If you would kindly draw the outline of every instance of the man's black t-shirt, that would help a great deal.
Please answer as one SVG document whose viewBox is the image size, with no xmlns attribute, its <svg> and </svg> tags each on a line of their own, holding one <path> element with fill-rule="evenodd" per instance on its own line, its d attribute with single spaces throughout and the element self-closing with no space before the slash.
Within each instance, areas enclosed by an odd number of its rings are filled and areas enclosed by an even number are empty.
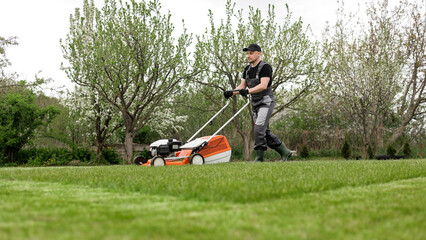
<svg viewBox="0 0 426 240">
<path fill-rule="evenodd" d="M 269 63 L 265 63 L 261 70 L 259 74 L 259 82 L 262 77 L 270 77 L 270 80 L 268 84 L 268 87 L 271 86 L 272 82 L 272 68 Z M 250 69 L 248 73 L 250 78 L 255 78 L 258 68 L 259 64 L 255 67 Z M 243 74 L 243 79 L 247 79 L 246 75 L 247 69 L 251 66 L 249 65 L 244 69 Z"/>
</svg>

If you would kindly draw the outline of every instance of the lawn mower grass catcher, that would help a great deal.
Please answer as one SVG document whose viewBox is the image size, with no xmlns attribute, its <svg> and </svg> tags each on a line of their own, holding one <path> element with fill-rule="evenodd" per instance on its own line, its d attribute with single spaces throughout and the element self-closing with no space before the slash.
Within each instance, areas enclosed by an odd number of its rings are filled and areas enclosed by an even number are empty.
<svg viewBox="0 0 426 240">
<path fill-rule="evenodd" d="M 231 157 L 231 148 L 225 136 L 216 134 L 219 132 L 230 122 L 245 108 L 249 105 L 250 101 L 247 96 L 247 103 L 240 109 L 223 125 L 211 136 L 206 136 L 194 139 L 193 138 L 224 110 L 229 105 L 231 100 L 229 98 L 225 105 L 184 144 L 176 139 L 164 139 L 158 140 L 150 144 L 150 151 L 153 158 L 146 161 L 140 157 L 135 158 L 135 163 L 145 166 L 185 165 L 190 164 L 199 165 L 229 162 Z"/>
</svg>

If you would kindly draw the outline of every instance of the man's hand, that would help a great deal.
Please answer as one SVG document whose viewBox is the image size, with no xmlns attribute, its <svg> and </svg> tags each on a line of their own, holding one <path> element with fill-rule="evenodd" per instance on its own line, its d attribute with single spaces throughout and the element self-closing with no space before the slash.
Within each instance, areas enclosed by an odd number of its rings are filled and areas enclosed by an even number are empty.
<svg viewBox="0 0 426 240">
<path fill-rule="evenodd" d="M 233 96 L 233 91 L 231 90 L 226 90 L 228 91 L 224 91 L 224 97 L 227 99 Z"/>
<path fill-rule="evenodd" d="M 240 91 L 239 89 L 239 94 L 245 97 L 247 97 L 247 96 L 249 93 L 248 89 L 241 89 Z"/>
</svg>

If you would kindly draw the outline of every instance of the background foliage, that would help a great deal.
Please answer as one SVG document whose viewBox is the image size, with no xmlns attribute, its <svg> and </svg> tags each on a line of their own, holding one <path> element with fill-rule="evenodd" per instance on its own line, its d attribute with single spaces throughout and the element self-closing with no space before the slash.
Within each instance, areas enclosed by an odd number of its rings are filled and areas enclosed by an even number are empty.
<svg viewBox="0 0 426 240">
<path fill-rule="evenodd" d="M 239 86 L 243 68 L 247 65 L 242 48 L 255 41 L 263 47 L 263 59 L 273 66 L 273 88 L 277 103 L 271 123 L 271 130 L 291 149 L 301 154 L 303 149 L 309 150 L 307 159 L 324 158 L 341 158 L 343 143 L 347 140 L 351 150 L 349 158 L 360 156 L 366 159 L 374 159 L 376 155 L 389 153 L 424 158 L 426 137 L 425 116 L 426 54 L 426 10 L 421 1 L 403 1 L 391 8 L 386 0 L 367 2 L 366 18 L 361 18 L 361 13 L 350 13 L 341 1 L 337 10 L 338 20 L 325 27 L 322 41 L 311 40 L 308 26 L 299 18 L 294 18 L 289 5 L 284 9 L 276 9 L 271 5 L 266 13 L 254 8 L 236 10 L 235 3 L 229 0 L 224 7 L 226 18 L 218 20 L 213 12 L 209 11 L 210 24 L 201 35 L 188 34 L 184 26 L 181 35 L 176 35 L 175 26 L 170 19 L 171 13 L 162 15 L 160 1 L 127 2 L 107 0 L 104 8 L 98 9 L 92 1 L 87 1 L 70 18 L 69 33 L 61 42 L 66 61 L 62 67 L 77 85 L 76 89 L 48 98 L 41 90 L 49 80 L 37 78 L 33 81 L 23 81 L 17 73 L 8 71 L 9 61 L 6 56 L 7 47 L 19 44 L 16 37 L 0 37 L 0 146 L 2 164 L 65 165 L 74 160 L 99 164 L 106 163 L 130 163 L 133 153 L 132 143 L 149 144 L 158 139 L 171 137 L 185 141 L 217 111 L 225 104 L 221 91 Z M 252 111 L 248 108 L 220 133 L 227 137 L 233 149 L 232 160 L 249 160 L 252 156 L 253 134 Z M 229 108 L 198 135 L 210 135 L 244 104 L 245 100 L 239 97 L 233 97 Z M 116 143 L 126 145 L 124 155 L 111 145 Z M 279 159 L 274 152 L 269 151 L 266 156 L 271 160 Z M 284 21 L 276 21 L 276 15 L 284 15 Z M 390 145 L 395 151 L 388 151 Z M 77 155 L 82 151 L 88 154 Z"/>
</svg>

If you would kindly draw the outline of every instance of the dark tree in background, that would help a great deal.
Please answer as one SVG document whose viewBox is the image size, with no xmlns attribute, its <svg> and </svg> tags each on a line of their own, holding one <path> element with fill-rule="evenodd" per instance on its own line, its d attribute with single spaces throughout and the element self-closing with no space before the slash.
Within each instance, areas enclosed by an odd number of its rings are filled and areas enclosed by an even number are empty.
<svg viewBox="0 0 426 240">
<path fill-rule="evenodd" d="M 343 157 L 347 160 L 349 159 L 351 155 L 351 151 L 350 146 L 347 140 L 346 139 L 341 150 L 342 157 Z"/>
<path fill-rule="evenodd" d="M 10 162 L 13 162 L 14 155 L 18 151 L 34 137 L 36 129 L 40 126 L 50 123 L 59 112 L 56 108 L 49 106 L 43 109 L 36 105 L 34 102 L 35 95 L 31 92 L 27 91 L 20 91 L 22 92 L 8 93 L 7 95 L 0 99 L 0 151 L 8 158 Z"/>
</svg>

